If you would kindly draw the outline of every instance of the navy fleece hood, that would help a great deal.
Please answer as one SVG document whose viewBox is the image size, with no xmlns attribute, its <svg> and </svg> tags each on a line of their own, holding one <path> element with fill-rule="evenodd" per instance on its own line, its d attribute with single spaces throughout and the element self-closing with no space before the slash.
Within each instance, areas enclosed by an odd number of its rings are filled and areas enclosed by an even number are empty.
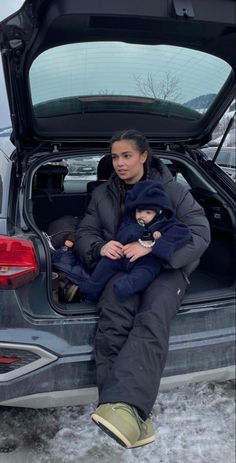
<svg viewBox="0 0 236 463">
<path fill-rule="evenodd" d="M 173 216 L 173 210 L 168 196 L 165 191 L 161 182 L 156 180 L 145 180 L 137 183 L 132 189 L 127 192 L 126 197 L 125 205 L 127 212 L 131 211 L 137 208 L 155 209 L 159 206 L 161 208 L 165 211 L 165 215 L 169 218 Z"/>
</svg>

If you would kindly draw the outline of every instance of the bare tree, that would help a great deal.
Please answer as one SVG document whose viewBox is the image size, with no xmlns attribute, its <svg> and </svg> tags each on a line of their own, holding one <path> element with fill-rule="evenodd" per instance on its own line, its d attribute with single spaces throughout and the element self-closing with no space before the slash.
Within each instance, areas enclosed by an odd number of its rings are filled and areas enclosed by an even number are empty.
<svg viewBox="0 0 236 463">
<path fill-rule="evenodd" d="M 175 101 L 179 98 L 181 94 L 179 90 L 179 79 L 171 74 L 171 72 L 164 72 L 164 78 L 156 82 L 155 79 L 151 73 L 147 73 L 147 77 L 139 76 L 135 76 L 136 84 L 140 92 L 145 96 L 150 97 L 156 99 L 160 98 L 164 100 L 171 99 Z"/>
</svg>

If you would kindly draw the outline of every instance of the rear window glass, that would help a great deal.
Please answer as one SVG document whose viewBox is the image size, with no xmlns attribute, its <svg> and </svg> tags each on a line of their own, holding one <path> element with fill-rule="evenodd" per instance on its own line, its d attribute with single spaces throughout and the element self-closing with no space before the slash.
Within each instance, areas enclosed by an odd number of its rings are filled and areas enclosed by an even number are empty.
<svg viewBox="0 0 236 463">
<path fill-rule="evenodd" d="M 40 167 L 61 166 L 66 167 L 67 172 L 65 176 L 58 176 L 54 181 L 54 185 L 57 191 L 53 191 L 58 193 L 60 189 L 66 193 L 83 193 L 87 192 L 87 184 L 94 181 L 108 179 L 101 176 L 102 170 L 100 165 L 100 176 L 98 170 L 98 165 L 101 158 L 105 158 L 103 154 L 98 155 L 89 157 L 88 156 L 84 156 L 69 158 L 54 162 L 48 162 Z M 42 178 L 34 179 L 33 186 L 34 193 L 41 193 L 45 195 L 45 189 L 47 189 L 48 175 L 45 171 Z M 38 172 L 36 172 L 36 176 L 38 176 Z M 50 170 L 49 173 L 51 176 Z"/>
<path fill-rule="evenodd" d="M 207 110 L 224 84 L 231 70 L 230 66 L 222 60 L 214 56 L 194 50 L 166 45 L 152 45 L 132 44 L 120 42 L 90 42 L 64 45 L 43 52 L 33 63 L 30 70 L 30 84 L 33 107 L 36 116 L 43 117 L 56 115 L 95 111 L 97 107 L 105 111 L 119 110 L 119 105 L 125 105 L 125 109 L 146 112 L 168 114 L 169 108 L 167 101 L 176 104 L 176 115 L 180 117 L 199 119 Z"/>
</svg>

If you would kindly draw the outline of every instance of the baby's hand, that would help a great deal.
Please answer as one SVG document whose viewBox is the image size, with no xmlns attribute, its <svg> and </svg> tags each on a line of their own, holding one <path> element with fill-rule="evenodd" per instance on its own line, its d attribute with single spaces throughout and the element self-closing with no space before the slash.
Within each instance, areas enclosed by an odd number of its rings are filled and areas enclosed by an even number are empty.
<svg viewBox="0 0 236 463">
<path fill-rule="evenodd" d="M 153 234 L 154 241 L 155 240 L 157 240 L 161 238 L 161 233 L 159 231 L 155 231 Z"/>
<path fill-rule="evenodd" d="M 142 257 L 150 253 L 151 253 L 152 249 L 151 248 L 147 248 L 143 246 L 138 242 L 134 242 L 128 244 L 123 247 L 123 251 L 126 258 L 129 259 L 130 262 L 133 262 Z"/>
<path fill-rule="evenodd" d="M 74 244 L 71 240 L 66 240 L 65 242 L 65 246 L 69 248 L 72 248 Z"/>
</svg>

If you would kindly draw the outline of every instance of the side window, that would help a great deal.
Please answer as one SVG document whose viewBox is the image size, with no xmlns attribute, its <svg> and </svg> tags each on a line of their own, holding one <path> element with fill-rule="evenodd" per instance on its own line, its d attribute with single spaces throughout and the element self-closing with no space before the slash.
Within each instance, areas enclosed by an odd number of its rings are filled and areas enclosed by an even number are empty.
<svg viewBox="0 0 236 463">
<path fill-rule="evenodd" d="M 178 172 L 177 172 L 175 177 L 177 182 L 182 184 L 183 185 L 189 190 L 191 189 L 191 186 L 190 185 L 182 173 Z"/>
<path fill-rule="evenodd" d="M 191 185 L 188 182 L 184 175 L 181 171 L 181 169 L 177 164 L 173 163 L 173 161 L 169 159 L 163 158 L 161 158 L 161 161 L 165 164 L 166 164 L 169 169 L 171 172 L 176 182 L 180 183 L 190 190 L 191 189 Z"/>
<path fill-rule="evenodd" d="M 209 159 L 213 159 L 216 152 L 224 134 L 226 130 L 230 120 L 234 117 L 233 123 L 230 129 L 218 154 L 215 162 L 228 174 L 231 178 L 236 179 L 236 122 L 235 118 L 236 104 L 236 100 L 234 100 L 219 122 L 213 134 L 212 139 L 207 146 L 203 147 L 202 149 Z"/>
<path fill-rule="evenodd" d="M 48 161 L 47 165 L 59 166 L 63 166 L 67 172 L 63 179 L 61 187 L 65 193 L 87 193 L 88 189 L 87 187 L 88 183 L 97 183 L 97 181 L 107 180 L 110 176 L 113 170 L 111 156 L 107 156 L 107 154 L 102 153 L 102 154 L 91 156 L 79 156 L 71 158 L 61 159 L 57 161 L 49 162 Z"/>
<path fill-rule="evenodd" d="M 81 157 L 70 158 L 65 161 L 68 169 L 68 173 L 64 180 L 64 189 L 65 193 L 68 192 L 79 192 L 83 193 L 87 192 L 87 186 L 88 182 L 93 181 L 97 179 L 97 169 L 98 163 L 102 155 L 100 156 L 98 155 L 93 157 L 87 157 L 79 156 Z"/>
<path fill-rule="evenodd" d="M 95 157 L 91 158 L 83 157 L 79 157 L 81 158 L 72 158 L 67 160 L 68 173 L 67 177 L 79 177 L 81 178 L 90 180 L 91 179 L 96 179 L 97 167 L 98 162 L 99 158 Z"/>
</svg>

